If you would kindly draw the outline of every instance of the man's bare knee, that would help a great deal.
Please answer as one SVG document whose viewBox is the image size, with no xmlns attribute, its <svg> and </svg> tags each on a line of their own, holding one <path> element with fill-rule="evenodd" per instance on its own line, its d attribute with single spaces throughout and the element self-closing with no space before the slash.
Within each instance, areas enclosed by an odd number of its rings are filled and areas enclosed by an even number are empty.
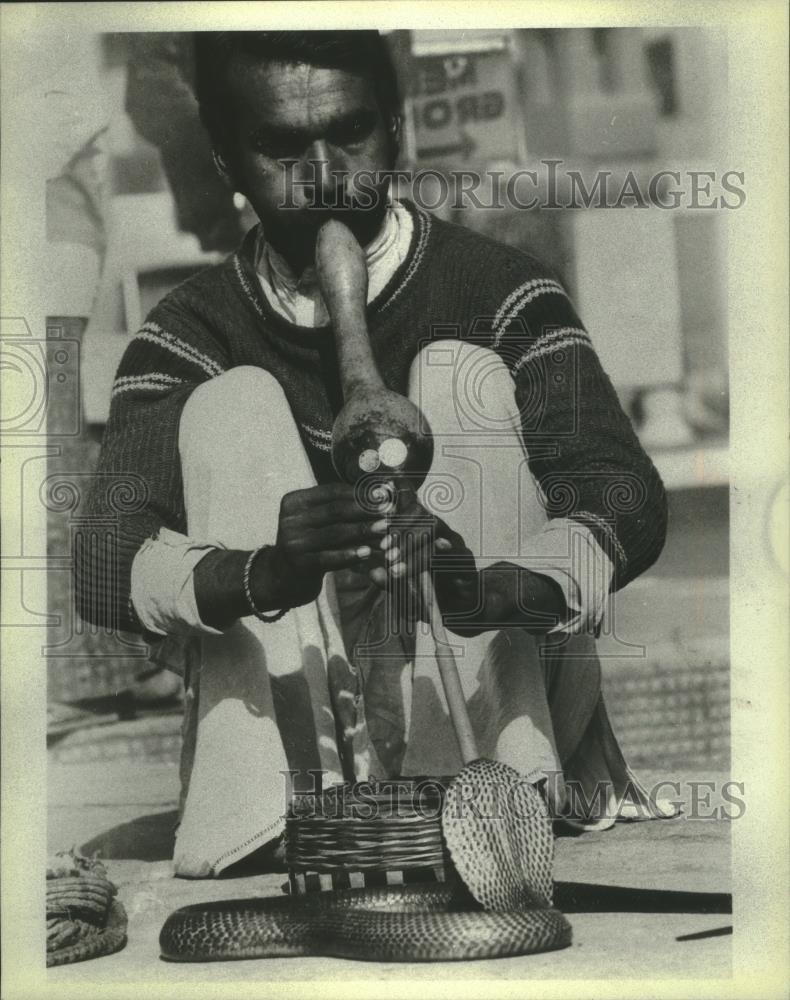
<svg viewBox="0 0 790 1000">
<path fill-rule="evenodd" d="M 420 351 L 411 366 L 409 382 L 409 397 L 428 415 L 435 433 L 461 433 L 469 431 L 497 433 L 510 426 L 517 411 L 514 394 L 514 383 L 503 360 L 492 350 L 482 345 L 450 339 L 432 341 Z"/>
<path fill-rule="evenodd" d="M 198 450 L 202 453 L 224 450 L 237 444 L 252 433 L 259 433 L 263 426 L 277 426 L 282 417 L 283 408 L 289 408 L 282 388 L 272 374 L 261 368 L 246 365 L 236 367 L 197 387 L 186 402 L 180 421 L 179 441 L 181 452 Z"/>
</svg>

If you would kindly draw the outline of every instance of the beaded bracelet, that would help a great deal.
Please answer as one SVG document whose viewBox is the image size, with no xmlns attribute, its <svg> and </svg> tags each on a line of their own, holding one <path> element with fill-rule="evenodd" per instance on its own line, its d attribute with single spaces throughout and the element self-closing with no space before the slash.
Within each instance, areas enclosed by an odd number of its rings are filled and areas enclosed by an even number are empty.
<svg viewBox="0 0 790 1000">
<path fill-rule="evenodd" d="M 245 564 L 243 576 L 243 585 L 244 593 L 252 614 L 261 621 L 267 623 L 272 623 L 281 619 L 287 612 L 290 608 L 284 608 L 271 614 L 267 614 L 258 610 L 255 605 L 250 588 L 250 577 L 252 565 L 255 559 L 262 550 L 269 546 L 261 546 L 251 552 Z"/>
</svg>

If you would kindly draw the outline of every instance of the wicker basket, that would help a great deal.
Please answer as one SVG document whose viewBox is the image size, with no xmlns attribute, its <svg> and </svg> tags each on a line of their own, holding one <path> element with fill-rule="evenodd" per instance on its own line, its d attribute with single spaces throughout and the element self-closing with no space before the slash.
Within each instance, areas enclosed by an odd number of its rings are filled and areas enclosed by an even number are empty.
<svg viewBox="0 0 790 1000">
<path fill-rule="evenodd" d="M 442 836 L 441 817 L 448 778 L 411 777 L 380 781 L 360 782 L 334 785 L 322 792 L 297 794 L 293 800 L 286 824 L 286 858 L 291 893 L 448 880 L 453 870 Z"/>
</svg>

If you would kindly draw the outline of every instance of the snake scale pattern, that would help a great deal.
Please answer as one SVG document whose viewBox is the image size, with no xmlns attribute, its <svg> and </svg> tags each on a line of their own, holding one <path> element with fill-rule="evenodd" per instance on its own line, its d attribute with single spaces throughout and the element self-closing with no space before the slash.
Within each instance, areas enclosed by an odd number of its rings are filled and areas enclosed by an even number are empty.
<svg viewBox="0 0 790 1000">
<path fill-rule="evenodd" d="M 466 898 L 456 889 L 445 884 L 313 893 L 295 898 L 272 898 L 222 901 L 184 907 L 169 916 L 160 933 L 160 948 L 164 958 L 181 961 L 200 961 L 318 955 L 387 962 L 454 961 L 522 955 L 564 947 L 570 943 L 571 927 L 561 913 L 550 908 L 513 912 L 490 912 L 475 907 L 474 900 Z"/>
<path fill-rule="evenodd" d="M 565 917 L 552 907 L 553 834 L 545 804 L 535 788 L 509 767 L 486 760 L 477 760 L 466 766 L 448 788 L 442 820 L 443 834 L 458 877 L 448 882 L 306 893 L 302 895 L 212 902 L 182 907 L 168 917 L 160 933 L 160 952 L 165 959 L 188 962 L 253 958 L 324 956 L 384 962 L 456 961 L 517 956 L 563 948 L 571 943 L 571 927 Z"/>
</svg>

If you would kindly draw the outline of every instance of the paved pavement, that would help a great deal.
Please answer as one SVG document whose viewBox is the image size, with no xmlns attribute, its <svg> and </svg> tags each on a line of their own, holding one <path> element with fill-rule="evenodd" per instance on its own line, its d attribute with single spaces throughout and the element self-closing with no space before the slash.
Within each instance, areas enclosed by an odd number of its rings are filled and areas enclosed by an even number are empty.
<svg viewBox="0 0 790 1000">
<path fill-rule="evenodd" d="M 730 824 L 723 820 L 683 818 L 635 824 L 620 824 L 611 831 L 558 839 L 555 871 L 557 904 L 568 916 L 574 928 L 573 946 L 559 953 L 481 962 L 403 966 L 321 959 L 285 959 L 191 965 L 164 962 L 159 956 L 158 933 L 167 914 L 178 906 L 205 900 L 279 893 L 285 876 L 277 874 L 195 881 L 172 878 L 170 864 L 178 784 L 177 770 L 171 762 L 130 765 L 128 760 L 67 763 L 50 761 L 49 851 L 76 846 L 102 854 L 129 915 L 129 943 L 120 954 L 52 970 L 48 976 L 69 992 L 80 984 L 206 983 L 339 979 L 379 980 L 501 980 L 585 978 L 724 978 L 730 976 Z M 725 774 L 675 774 L 688 811 L 692 794 L 688 779 L 725 780 Z M 648 784 L 659 776 L 641 773 Z"/>
</svg>

